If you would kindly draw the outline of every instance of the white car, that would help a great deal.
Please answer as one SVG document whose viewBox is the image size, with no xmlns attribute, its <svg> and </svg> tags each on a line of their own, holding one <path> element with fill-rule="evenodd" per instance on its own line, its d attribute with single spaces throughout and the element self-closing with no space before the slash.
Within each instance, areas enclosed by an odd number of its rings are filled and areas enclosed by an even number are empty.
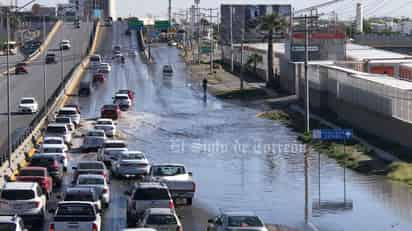
<svg viewBox="0 0 412 231">
<path fill-rule="evenodd" d="M 104 150 L 102 153 L 102 161 L 107 165 L 105 166 L 109 166 L 110 168 L 114 161 L 118 160 L 119 156 L 124 152 L 128 151 L 128 149 L 126 148 L 104 148 Z"/>
<path fill-rule="evenodd" d="M 19 216 L 24 217 L 24 221 L 28 223 L 30 222 L 43 223 L 46 213 L 46 195 L 42 193 L 42 190 L 38 183 L 32 182 L 8 182 L 1 188 L 0 205 L 0 214 L 15 214 Z"/>
<path fill-rule="evenodd" d="M 113 99 L 113 103 L 116 104 L 118 104 L 120 108 L 124 107 L 128 108 L 131 107 L 132 103 L 132 101 L 129 96 L 128 94 L 116 94 Z"/>
<path fill-rule="evenodd" d="M 94 128 L 94 129 L 98 130 L 102 130 L 104 131 L 106 136 L 110 137 L 114 137 L 116 134 L 116 126 L 112 125 L 98 124 L 96 124 Z"/>
<path fill-rule="evenodd" d="M 59 156 L 59 160 L 61 160 L 63 164 L 64 170 L 66 171 L 68 167 L 68 156 L 66 150 L 65 152 L 65 147 L 59 144 L 43 144 L 40 150 L 40 153 L 49 155 L 58 156 Z"/>
<path fill-rule="evenodd" d="M 50 123 L 52 124 L 48 124 L 47 128 L 45 130 L 44 136 L 56 136 L 61 137 L 63 138 L 65 143 L 69 145 L 70 144 L 71 144 L 72 139 L 72 135 L 66 125 L 62 124 Z"/>
<path fill-rule="evenodd" d="M 80 124 L 80 115 L 77 110 L 76 108 L 70 107 L 62 107 L 56 114 L 56 118 L 59 117 L 70 117 L 73 123 L 77 126 Z"/>
<path fill-rule="evenodd" d="M 96 54 L 91 56 L 90 57 L 89 62 L 90 68 L 95 69 L 100 67 L 102 60 L 102 59 L 101 55 Z"/>
<path fill-rule="evenodd" d="M 99 72 L 102 73 L 109 73 L 111 71 L 111 67 L 109 63 L 101 63 L 99 67 Z"/>
<path fill-rule="evenodd" d="M 49 226 L 49 230 L 58 231 L 76 230 L 77 231 L 101 231 L 101 225 L 102 221 L 101 214 L 98 212 L 93 203 L 89 202 L 79 201 L 78 202 L 74 201 L 67 202 L 63 201 L 64 202 L 59 202 L 55 211 L 52 209 L 48 212 L 54 212 L 54 217 L 52 221 Z M 81 217 L 83 219 L 77 219 Z"/>
<path fill-rule="evenodd" d="M 139 225 L 141 227 L 154 228 L 155 230 L 168 231 L 183 231 L 183 227 L 181 222 L 174 209 L 164 208 L 151 208 L 146 210 L 143 216 L 143 218 Z"/>
<path fill-rule="evenodd" d="M 116 177 L 126 177 L 143 176 L 147 175 L 150 169 L 150 165 L 149 162 L 145 156 L 143 152 L 137 151 L 127 151 L 120 154 L 117 160 L 114 160 L 112 166 L 112 171 Z"/>
<path fill-rule="evenodd" d="M 268 231 L 261 219 L 257 216 L 252 213 L 244 212 L 225 212 L 218 216 L 208 220 L 208 226 L 207 231 L 224 231 L 228 230 L 235 231 L 241 231 L 247 229 L 247 230 L 262 231 Z"/>
<path fill-rule="evenodd" d="M 28 231 L 28 229 L 25 229 L 23 219 L 16 215 L 0 215 L 0 230 L 13 231 Z"/>
<path fill-rule="evenodd" d="M 93 188 L 97 194 L 102 200 L 102 205 L 107 208 L 109 206 L 111 197 L 110 194 L 110 188 L 106 180 L 105 176 L 96 174 L 86 174 L 82 175 L 79 175 L 76 182 L 75 187 L 79 187 L 84 188 L 84 187 L 89 188 Z"/>
<path fill-rule="evenodd" d="M 111 149 L 120 148 L 124 151 L 127 151 L 127 145 L 125 141 L 121 140 L 106 140 L 103 146 L 104 147 L 100 149 L 97 156 L 98 156 L 98 159 L 103 161 L 106 165 L 110 163 L 110 155 L 104 153 L 108 152 L 107 151 L 107 149 Z"/>
<path fill-rule="evenodd" d="M 88 151 L 91 149 L 96 150 L 96 151 L 100 148 L 102 148 L 104 144 L 106 139 L 106 135 L 104 130 L 91 130 L 87 132 L 84 138 L 83 144 L 81 148 L 82 148 L 82 150 Z"/>
<path fill-rule="evenodd" d="M 21 98 L 18 108 L 19 110 L 19 112 L 26 113 L 34 113 L 38 112 L 39 107 L 38 103 L 34 97 L 23 97 L 25 98 Z"/>
<path fill-rule="evenodd" d="M 57 118 L 56 116 L 54 123 L 60 124 L 64 124 L 67 125 L 67 126 L 72 133 L 75 129 L 75 125 L 70 117 L 64 116 L 58 116 Z"/>
<path fill-rule="evenodd" d="M 65 152 L 69 151 L 68 150 L 67 146 L 64 142 L 64 139 L 61 137 L 54 136 L 56 137 L 51 136 L 47 136 L 43 138 L 43 142 L 42 145 L 52 144 L 61 146 L 62 147 L 63 147 Z"/>
<path fill-rule="evenodd" d="M 64 50 L 68 50 L 71 49 L 71 44 L 70 40 L 62 40 L 60 43 L 60 49 Z"/>
</svg>

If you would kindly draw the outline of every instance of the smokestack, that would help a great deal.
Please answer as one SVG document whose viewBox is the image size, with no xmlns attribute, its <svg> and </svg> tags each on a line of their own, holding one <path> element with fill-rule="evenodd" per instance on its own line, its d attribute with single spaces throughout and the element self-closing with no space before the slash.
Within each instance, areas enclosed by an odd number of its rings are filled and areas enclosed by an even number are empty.
<svg viewBox="0 0 412 231">
<path fill-rule="evenodd" d="M 363 33 L 363 21 L 364 17 L 363 12 L 363 7 L 362 3 L 357 3 L 356 8 L 356 14 L 355 29 L 357 33 Z"/>
</svg>

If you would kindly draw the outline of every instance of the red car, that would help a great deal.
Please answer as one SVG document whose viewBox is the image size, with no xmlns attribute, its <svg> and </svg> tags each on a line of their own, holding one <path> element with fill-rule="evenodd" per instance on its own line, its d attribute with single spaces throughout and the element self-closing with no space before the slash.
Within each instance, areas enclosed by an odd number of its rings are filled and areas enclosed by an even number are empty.
<svg viewBox="0 0 412 231">
<path fill-rule="evenodd" d="M 93 81 L 94 83 L 98 82 L 102 82 L 101 83 L 105 81 L 106 79 L 104 75 L 105 74 L 98 73 L 96 74 L 94 74 L 93 77 Z"/>
<path fill-rule="evenodd" d="M 133 91 L 127 89 L 123 89 L 121 90 L 117 90 L 119 91 L 115 94 L 127 94 L 131 100 L 134 100 L 135 94 Z"/>
<path fill-rule="evenodd" d="M 43 167 L 27 167 L 20 170 L 18 176 L 16 177 L 16 181 L 25 182 L 37 182 L 42 189 L 46 196 L 47 196 L 49 199 L 52 192 L 53 187 L 53 183 L 52 179 L 49 175 L 47 169 Z"/>
<path fill-rule="evenodd" d="M 120 109 L 119 105 L 113 104 L 109 104 L 111 105 L 104 105 L 101 109 L 101 118 L 107 118 L 111 119 L 116 120 L 120 117 Z"/>
<path fill-rule="evenodd" d="M 21 65 L 17 65 L 15 68 L 15 74 L 28 74 L 28 71 L 25 66 Z"/>
</svg>

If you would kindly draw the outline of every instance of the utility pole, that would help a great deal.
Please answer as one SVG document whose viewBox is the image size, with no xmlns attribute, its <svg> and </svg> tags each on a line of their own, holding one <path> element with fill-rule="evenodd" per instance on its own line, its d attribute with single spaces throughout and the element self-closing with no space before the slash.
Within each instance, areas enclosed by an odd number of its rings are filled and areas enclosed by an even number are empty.
<svg viewBox="0 0 412 231">
<path fill-rule="evenodd" d="M 11 89 L 10 80 L 9 60 L 10 44 L 10 23 L 9 10 L 11 9 L 7 9 L 6 13 L 7 41 L 6 61 L 7 77 L 7 121 L 8 127 L 7 125 L 8 131 L 8 158 L 9 168 L 11 168 L 11 164 L 12 146 L 11 125 L 11 94 L 10 87 Z"/>
<path fill-rule="evenodd" d="M 43 96 L 44 110 L 46 116 L 48 113 L 47 95 L 47 91 L 46 70 L 45 60 L 46 56 L 46 52 L 45 50 L 41 52 L 45 53 L 42 61 L 43 65 L 43 83 L 44 81 L 43 90 Z M 43 44 L 45 43 L 46 37 L 46 25 L 45 16 L 43 16 Z"/>
<path fill-rule="evenodd" d="M 242 35 L 240 36 L 242 36 L 241 43 L 241 55 L 240 60 L 241 58 L 240 63 L 240 89 L 243 90 L 244 86 L 243 72 L 244 66 L 243 68 L 244 51 L 244 30 L 242 27 L 241 31 Z"/>
<path fill-rule="evenodd" d="M 210 26 L 210 30 L 209 32 L 211 33 L 210 44 L 210 73 L 213 74 L 213 60 L 214 44 L 214 38 L 213 33 L 214 35 L 213 22 L 213 9 L 211 8 L 209 9 L 210 15 L 210 20 L 209 24 Z"/>
<path fill-rule="evenodd" d="M 63 14 L 61 18 L 63 26 L 62 24 L 61 40 L 59 44 L 60 52 L 60 62 L 61 66 L 60 70 L 61 78 L 61 87 L 64 93 L 65 94 L 66 94 L 65 90 L 64 77 L 64 65 L 63 54 L 63 50 L 61 45 L 61 41 L 65 38 L 63 38 L 64 26 L 64 16 Z"/>
<path fill-rule="evenodd" d="M 168 14 L 169 20 L 169 25 L 172 25 L 172 0 L 169 0 Z"/>
<path fill-rule="evenodd" d="M 195 24 L 197 28 L 197 39 L 198 57 L 198 64 L 200 64 L 201 55 L 200 40 L 200 28 L 201 24 L 200 15 L 200 7 L 199 9 L 200 0 L 195 0 L 196 7 L 195 10 Z"/>
<path fill-rule="evenodd" d="M 233 7 L 231 4 L 230 9 L 230 41 L 231 57 L 231 71 L 233 74 L 234 70 L 234 58 L 233 41 Z"/>
<path fill-rule="evenodd" d="M 309 42 L 309 35 L 308 18 L 306 14 L 304 18 L 305 28 L 305 50 L 304 48 L 305 53 L 304 68 L 306 97 L 306 130 L 305 128 L 306 134 L 309 134 L 310 129 L 309 122 L 309 92 L 308 69 L 308 62 L 309 56 L 308 52 L 309 46 L 308 48 Z M 305 146 L 304 162 L 305 182 L 305 207 L 304 216 L 305 224 L 308 224 L 309 220 L 309 178 L 308 174 L 309 168 L 309 160 L 308 162 L 309 154 L 309 146 L 307 143 Z"/>
</svg>

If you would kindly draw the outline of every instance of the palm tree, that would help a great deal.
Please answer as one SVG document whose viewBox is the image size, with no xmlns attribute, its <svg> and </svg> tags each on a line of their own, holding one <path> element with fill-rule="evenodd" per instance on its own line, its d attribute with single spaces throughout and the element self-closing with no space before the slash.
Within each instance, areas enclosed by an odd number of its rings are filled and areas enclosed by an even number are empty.
<svg viewBox="0 0 412 231">
<path fill-rule="evenodd" d="M 267 67 L 269 85 L 276 83 L 276 87 L 280 85 L 277 82 L 280 80 L 275 80 L 274 76 L 273 67 L 273 33 L 276 32 L 284 30 L 287 25 L 285 19 L 274 13 L 269 15 L 263 16 L 260 20 L 260 29 L 266 31 L 267 31 L 268 54 L 268 69 Z"/>
<path fill-rule="evenodd" d="M 246 64 L 248 67 L 252 67 L 253 70 L 253 74 L 254 72 L 256 75 L 257 69 L 257 64 L 262 62 L 263 60 L 262 56 L 255 53 L 249 56 L 247 61 Z"/>
</svg>

